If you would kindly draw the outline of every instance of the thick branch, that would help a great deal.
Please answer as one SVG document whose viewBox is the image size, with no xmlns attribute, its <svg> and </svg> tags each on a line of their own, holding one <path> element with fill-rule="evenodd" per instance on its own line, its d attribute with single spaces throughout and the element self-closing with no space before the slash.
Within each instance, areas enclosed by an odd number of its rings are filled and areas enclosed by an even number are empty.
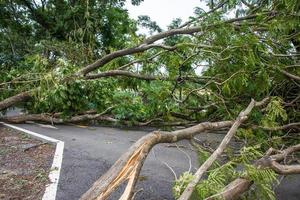
<svg viewBox="0 0 300 200">
<path fill-rule="evenodd" d="M 207 82 L 207 79 L 211 79 L 213 78 L 202 76 L 198 76 L 200 77 L 194 76 L 189 76 L 174 78 L 159 76 L 145 75 L 132 72 L 123 70 L 111 70 L 103 72 L 96 74 L 89 74 L 85 76 L 84 77 L 85 80 L 91 80 L 108 77 L 125 77 L 134 78 L 142 80 L 152 81 L 156 80 L 165 81 L 189 81 L 199 83 L 203 83 Z"/>
<path fill-rule="evenodd" d="M 76 74 L 79 75 L 85 75 L 90 72 L 98 68 L 103 66 L 109 62 L 116 58 L 141 52 L 145 51 L 151 48 L 157 47 L 169 50 L 173 50 L 177 48 L 175 47 L 170 47 L 153 43 L 161 39 L 175 35 L 186 34 L 191 34 L 202 31 L 204 27 L 200 26 L 194 26 L 196 27 L 181 28 L 173 29 L 163 32 L 157 34 L 149 37 L 143 41 L 140 45 L 130 48 L 119 50 L 112 53 L 106 55 L 100 59 L 89 65 L 88 65 L 82 69 Z M 257 17 L 257 15 L 253 14 L 255 15 L 250 15 L 243 17 L 231 19 L 225 21 L 222 23 L 230 23 L 247 20 L 253 19 Z M 204 28 L 210 28 L 220 25 L 218 24 L 214 24 L 206 27 Z"/>
<path fill-rule="evenodd" d="M 234 123 L 231 121 L 223 121 L 221 122 L 206 122 L 184 129 L 171 132 L 164 132 L 156 131 L 149 134 L 145 136 L 138 140 L 135 144 L 131 146 L 129 150 L 121 156 L 111 168 L 95 182 L 91 188 L 81 197 L 81 200 L 86 200 L 105 199 L 122 183 L 127 180 L 131 178 L 131 173 L 137 173 L 138 175 L 145 159 L 153 146 L 159 143 L 173 143 L 185 139 L 191 139 L 195 135 L 206 130 L 214 130 L 230 126 Z M 132 195 L 132 189 L 127 197 L 128 200 Z M 136 181 L 131 180 L 128 184 L 132 184 L 132 181 L 135 183 Z M 130 186 L 131 189 L 135 187 Z"/>
<path fill-rule="evenodd" d="M 31 97 L 31 92 L 27 91 L 25 92 L 23 92 L 16 95 L 8 98 L 0 102 L 0 111 L 8 108 L 18 103 L 26 101 L 30 99 Z"/>
<path fill-rule="evenodd" d="M 206 122 L 184 129 L 171 132 L 164 132 L 156 131 L 149 134 L 143 137 L 136 142 L 127 152 L 122 155 L 110 169 L 110 170 L 98 179 L 93 185 L 81 198 L 81 200 L 87 200 L 104 199 L 108 198 L 111 193 L 122 183 L 127 180 L 129 180 L 127 185 L 131 190 L 126 192 L 126 199 L 130 199 L 132 197 L 135 180 L 132 180 L 132 174 L 139 174 L 139 173 L 144 161 L 146 158 L 152 147 L 159 143 L 173 143 L 185 139 L 191 139 L 197 134 L 204 131 L 211 130 L 215 130 L 233 125 L 234 121 L 224 121 L 220 122 Z M 245 109 L 244 113 L 247 114 L 249 109 L 252 109 L 252 107 Z M 252 106 L 256 105 L 256 103 L 253 101 L 251 105 Z M 262 103 L 264 103 L 269 99 L 265 99 Z M 257 106 L 262 105 L 259 103 L 257 103 Z"/>
<path fill-rule="evenodd" d="M 114 59 L 120 57 L 127 55 L 129 55 L 145 51 L 151 48 L 156 48 L 154 47 L 161 48 L 168 50 L 174 50 L 177 48 L 175 47 L 171 47 L 163 45 L 157 44 L 150 44 L 148 45 L 142 45 L 130 48 L 119 50 L 106 55 L 100 59 L 89 65 L 85 67 L 78 72 L 78 75 L 85 75 L 90 72 L 98 68 L 103 66 Z"/>
<path fill-rule="evenodd" d="M 300 77 L 292 74 L 284 70 L 280 70 L 280 72 L 289 78 L 297 81 L 300 81 Z"/>
<path fill-rule="evenodd" d="M 248 191 L 250 187 L 253 183 L 253 181 L 243 178 L 238 178 L 229 184 L 224 188 L 222 192 L 207 198 L 204 200 L 212 200 L 219 199 L 230 200 L 234 200 L 239 199 L 239 198 L 244 192 Z M 297 145 L 293 146 L 292 146 L 286 149 L 280 153 L 268 157 L 264 157 L 255 162 L 254 166 L 259 167 L 270 167 L 268 159 L 269 160 L 273 161 L 278 162 L 282 161 L 288 155 L 294 152 L 299 151 L 300 151 L 300 144 Z M 280 172 L 280 171 L 281 170 L 277 171 Z"/>
<path fill-rule="evenodd" d="M 253 99 L 248 106 L 245 110 L 241 112 L 228 132 L 218 147 L 208 159 L 201 166 L 194 175 L 194 179 L 189 183 L 180 197 L 179 200 L 189 200 L 196 186 L 204 174 L 210 167 L 213 163 L 223 152 L 228 145 L 238 128 L 242 123 L 244 121 L 248 118 L 247 117 L 255 106 L 261 105 L 265 103 L 268 99 L 268 97 L 261 102 L 255 102 Z"/>
<path fill-rule="evenodd" d="M 86 114 L 82 115 L 74 116 L 69 119 L 65 119 L 59 118 L 59 114 L 55 114 L 51 115 L 52 114 L 43 113 L 45 114 L 26 114 L 14 116 L 7 116 L 0 118 L 1 121 L 3 121 L 11 123 L 23 123 L 27 121 L 36 121 L 49 123 L 54 124 L 74 123 L 75 123 L 92 120 L 103 121 L 114 122 L 118 122 L 118 120 L 110 117 L 108 116 L 104 116 L 102 113 L 98 114 Z"/>
<path fill-rule="evenodd" d="M 268 167 L 274 170 L 276 173 L 284 175 L 295 174 L 299 174 L 300 172 L 300 165 L 282 165 L 277 162 L 273 160 L 270 160 L 269 166 Z"/>
<path fill-rule="evenodd" d="M 144 40 L 143 44 L 150 44 L 161 39 L 175 35 L 184 34 L 191 34 L 202 31 L 204 27 L 200 26 L 196 26 L 194 27 L 184 28 L 172 29 L 168 31 L 162 32 L 158 34 L 151 36 L 148 38 Z M 247 20 L 256 18 L 258 16 L 256 15 L 248 15 L 248 16 L 237 18 L 227 20 L 222 23 L 230 23 Z M 207 27 L 205 28 L 212 28 L 220 24 L 213 24 Z"/>
<path fill-rule="evenodd" d="M 167 78 L 165 77 L 157 77 L 149 75 L 145 75 L 134 73 L 129 71 L 121 70 L 111 70 L 109 71 L 103 72 L 96 74 L 89 74 L 84 77 L 87 80 L 96 79 L 106 77 L 124 76 L 126 77 L 135 78 L 143 80 L 167 80 Z"/>
</svg>

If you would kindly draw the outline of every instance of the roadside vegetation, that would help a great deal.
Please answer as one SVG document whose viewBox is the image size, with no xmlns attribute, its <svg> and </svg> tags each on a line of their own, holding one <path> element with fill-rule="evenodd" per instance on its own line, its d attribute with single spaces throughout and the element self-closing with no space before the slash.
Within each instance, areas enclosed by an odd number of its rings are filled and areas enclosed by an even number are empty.
<svg viewBox="0 0 300 200">
<path fill-rule="evenodd" d="M 185 139 L 189 140 L 198 152 L 202 164 L 195 174 L 184 173 L 174 184 L 174 197 L 183 200 L 188 199 L 192 196 L 196 199 L 236 199 L 240 197 L 247 199 L 274 199 L 273 186 L 277 184 L 278 175 L 296 174 L 300 172 L 299 156 L 300 144 L 300 67 L 300 2 L 296 0 L 267 1 L 263 0 L 219 0 L 207 1 L 210 12 L 197 7 L 187 23 L 175 18 L 167 30 L 163 30 L 147 16 L 141 16 L 137 21 L 130 19 L 124 7 L 124 0 L 53 1 L 3 0 L 0 4 L 0 52 L 0 109 L 2 113 L 0 120 L 12 123 L 23 123 L 27 121 L 36 121 L 53 124 L 70 123 L 93 123 L 132 126 L 158 126 L 160 131 L 155 131 L 137 141 L 111 168 L 107 173 L 100 177 L 82 199 L 106 199 L 121 183 L 128 181 L 122 199 L 131 199 L 134 195 L 134 188 L 144 161 L 153 146 L 159 143 L 172 143 Z M 220 131 L 224 132 L 224 139 L 215 151 L 207 152 L 192 138 L 204 131 Z M 226 147 L 233 138 L 244 145 L 237 153 Z M 23 108 L 24 113 L 16 116 L 6 116 L 5 112 L 12 107 Z M 140 25 L 149 29 L 150 36 L 137 34 L 137 30 Z M 133 4 L 138 6 L 141 0 L 134 0 Z M 226 156 L 226 162 L 220 160 L 221 155 Z"/>
</svg>

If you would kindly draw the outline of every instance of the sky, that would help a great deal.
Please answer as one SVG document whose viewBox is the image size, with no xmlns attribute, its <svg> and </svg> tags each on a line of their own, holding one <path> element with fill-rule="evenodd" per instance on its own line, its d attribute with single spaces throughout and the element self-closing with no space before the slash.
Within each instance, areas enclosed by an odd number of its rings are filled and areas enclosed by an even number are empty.
<svg viewBox="0 0 300 200">
<path fill-rule="evenodd" d="M 126 0 L 126 7 L 128 11 L 131 18 L 137 19 L 139 15 L 148 15 L 151 19 L 151 20 L 156 22 L 162 29 L 167 30 L 167 26 L 171 23 L 173 19 L 180 18 L 184 21 L 182 22 L 188 21 L 189 17 L 194 15 L 194 8 L 199 7 L 207 11 L 208 9 L 204 1 L 196 0 L 144 0 L 139 6 L 135 6 L 131 5 L 131 0 Z M 203 67 L 200 67 L 195 70 L 196 74 L 200 75 L 202 73 Z M 139 32 L 147 35 L 147 31 L 140 27 Z"/>
<path fill-rule="evenodd" d="M 157 22 L 159 26 L 165 30 L 167 29 L 167 25 L 169 25 L 173 19 L 177 18 L 181 18 L 184 22 L 188 20 L 188 17 L 193 15 L 194 9 L 196 7 L 206 8 L 205 2 L 198 0 L 144 0 L 139 6 L 135 6 L 131 5 L 131 0 L 126 0 L 126 8 L 128 9 L 130 17 L 136 19 L 140 15 L 146 15 L 150 16 L 151 20 Z"/>
</svg>

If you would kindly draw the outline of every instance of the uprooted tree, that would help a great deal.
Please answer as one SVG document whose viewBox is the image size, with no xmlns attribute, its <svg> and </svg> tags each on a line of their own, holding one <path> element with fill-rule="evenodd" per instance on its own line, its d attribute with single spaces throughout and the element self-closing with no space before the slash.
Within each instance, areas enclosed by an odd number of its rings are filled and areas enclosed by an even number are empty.
<svg viewBox="0 0 300 200">
<path fill-rule="evenodd" d="M 195 9 L 195 16 L 185 23 L 178 19 L 174 20 L 165 32 L 146 16 L 140 17 L 138 21 L 130 20 L 124 7 L 124 0 L 99 1 L 95 0 L 83 1 L 43 1 L 37 2 L 27 0 L 13 1 L 5 0 L 0 3 L 1 16 L 0 23 L 0 65 L 1 72 L 0 81 L 0 109 L 2 113 L 0 120 L 12 123 L 23 123 L 27 121 L 36 121 L 55 124 L 64 123 L 109 123 L 113 125 L 140 126 L 154 125 L 162 127 L 170 131 L 155 131 L 141 138 L 83 195 L 81 199 L 106 199 L 121 183 L 128 182 L 121 199 L 132 199 L 135 191 L 135 185 L 144 161 L 153 146 L 159 143 L 172 143 L 185 139 L 191 142 L 203 162 L 194 175 L 186 173 L 176 180 L 173 191 L 176 198 L 183 200 L 193 197 L 197 199 L 236 199 L 241 196 L 268 199 L 274 198 L 272 187 L 279 174 L 283 175 L 300 173 L 299 157 L 297 158 L 299 148 L 300 64 L 300 1 L 231 0 L 207 1 L 210 11 L 206 12 L 199 8 Z M 219 146 L 213 152 L 207 152 L 193 138 L 205 131 L 213 132 L 221 129 L 227 132 Z M 228 150 L 228 143 L 234 138 L 243 142 L 244 147 L 233 154 Z M 23 114 L 8 117 L 4 113 L 12 107 L 23 108 Z M 138 24 L 151 29 L 151 35 L 147 37 L 136 33 Z M 219 157 L 226 154 L 226 162 Z M 142 1 L 132 1 L 137 6 Z"/>
</svg>

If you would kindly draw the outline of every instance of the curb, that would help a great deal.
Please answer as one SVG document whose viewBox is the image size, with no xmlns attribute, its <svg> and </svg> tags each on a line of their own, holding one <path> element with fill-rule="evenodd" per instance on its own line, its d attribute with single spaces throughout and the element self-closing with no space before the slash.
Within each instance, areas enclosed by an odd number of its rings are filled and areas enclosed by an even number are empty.
<svg viewBox="0 0 300 200">
<path fill-rule="evenodd" d="M 13 125 L 2 122 L 0 122 L 2 124 L 5 126 L 21 131 L 40 139 L 48 141 L 52 143 L 55 143 L 56 145 L 55 153 L 53 158 L 53 162 L 50 171 L 48 178 L 49 177 L 51 183 L 47 185 L 42 200 L 55 200 L 56 198 L 57 189 L 58 185 L 61 168 L 62 163 L 64 146 L 64 142 L 50 137 L 33 132 Z"/>
</svg>

